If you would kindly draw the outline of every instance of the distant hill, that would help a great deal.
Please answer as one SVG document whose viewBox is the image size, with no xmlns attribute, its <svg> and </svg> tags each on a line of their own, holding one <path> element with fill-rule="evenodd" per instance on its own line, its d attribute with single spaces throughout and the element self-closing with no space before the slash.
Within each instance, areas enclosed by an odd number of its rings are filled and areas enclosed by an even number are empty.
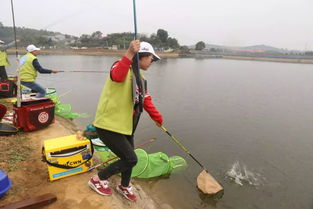
<svg viewBox="0 0 313 209">
<path fill-rule="evenodd" d="M 219 49 L 225 49 L 234 50 L 238 49 L 251 50 L 257 50 L 270 52 L 287 53 L 291 51 L 287 49 L 276 48 L 276 47 L 260 44 L 262 45 L 244 46 L 226 46 L 222 45 L 208 44 L 204 44 L 206 45 L 206 49 L 212 49 L 210 48 Z M 191 48 L 195 49 L 195 45 L 192 45 L 188 47 Z"/>
<path fill-rule="evenodd" d="M 213 48 L 218 49 L 222 49 L 231 48 L 231 47 L 219 45 L 210 44 L 206 44 L 206 48 L 208 49 Z"/>
<path fill-rule="evenodd" d="M 290 50 L 284 49 L 280 49 L 275 47 L 264 45 L 253 45 L 255 46 L 240 47 L 242 49 L 257 50 L 270 51 L 275 52 L 286 53 Z"/>
<path fill-rule="evenodd" d="M 70 43 L 74 41 L 77 37 L 71 35 L 63 34 L 59 32 L 55 32 L 44 30 L 39 30 L 22 27 L 16 27 L 16 29 L 17 39 L 21 40 L 20 44 L 18 45 L 23 46 L 25 46 L 29 44 L 34 44 L 40 46 L 40 47 L 45 46 L 62 45 Z M 14 34 L 13 27 L 9 27 L 5 26 L 0 22 L 0 39 L 7 43 L 13 41 L 14 39 Z"/>
</svg>

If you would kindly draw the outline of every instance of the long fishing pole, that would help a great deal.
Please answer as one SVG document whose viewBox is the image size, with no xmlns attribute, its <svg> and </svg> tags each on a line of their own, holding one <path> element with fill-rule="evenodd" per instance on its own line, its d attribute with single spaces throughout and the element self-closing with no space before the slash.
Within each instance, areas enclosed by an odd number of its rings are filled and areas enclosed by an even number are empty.
<svg viewBox="0 0 313 209">
<path fill-rule="evenodd" d="M 135 37 L 135 41 L 137 38 L 137 25 L 136 10 L 136 0 L 133 0 L 133 7 L 134 21 L 134 29 L 135 35 L 134 33 Z"/>
<path fill-rule="evenodd" d="M 61 72 L 80 72 L 93 73 L 103 73 L 106 71 L 94 71 L 80 70 L 71 70 L 69 71 L 58 71 Z"/>
<path fill-rule="evenodd" d="M 19 57 L 17 47 L 17 42 L 16 31 L 15 20 L 14 9 L 13 0 L 11 0 L 11 7 L 13 23 L 14 37 L 16 53 L 17 69 L 17 107 L 21 107 L 21 88 L 20 90 L 21 85 L 20 76 L 19 61 Z"/>
<path fill-rule="evenodd" d="M 134 69 L 133 70 L 136 78 L 136 82 L 138 86 L 140 94 L 139 92 L 139 111 L 142 112 L 143 110 L 143 104 L 142 104 L 144 92 L 141 91 L 143 91 L 142 84 L 140 77 L 139 59 L 139 53 L 137 52 L 135 56 L 136 56 L 136 58 L 133 67 L 134 65 Z M 134 30 L 135 34 L 134 35 L 134 39 L 137 40 L 137 29 L 136 6 L 136 0 L 133 0 L 133 5 L 134 23 Z"/>
<path fill-rule="evenodd" d="M 14 11 L 13 0 L 11 0 L 11 8 L 12 12 L 13 26 L 14 35 L 15 45 L 16 53 L 16 57 L 18 57 L 17 44 L 16 30 L 15 23 L 15 18 Z"/>
</svg>

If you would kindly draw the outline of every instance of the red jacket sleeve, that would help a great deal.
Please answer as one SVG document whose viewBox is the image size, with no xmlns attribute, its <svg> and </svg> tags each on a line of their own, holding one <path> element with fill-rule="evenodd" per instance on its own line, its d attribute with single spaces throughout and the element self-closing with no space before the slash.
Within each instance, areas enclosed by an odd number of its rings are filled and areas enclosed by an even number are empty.
<svg viewBox="0 0 313 209">
<path fill-rule="evenodd" d="M 110 73 L 111 79 L 116 82 L 122 82 L 124 81 L 126 77 L 131 64 L 132 64 L 132 60 L 130 60 L 124 56 L 123 56 L 121 60 L 115 63 L 112 67 Z"/>
<path fill-rule="evenodd" d="M 145 111 L 149 114 L 152 119 L 160 124 L 164 123 L 163 122 L 163 118 L 162 116 L 156 108 L 152 102 L 152 97 L 150 95 L 146 95 L 144 99 L 144 107 Z"/>
</svg>

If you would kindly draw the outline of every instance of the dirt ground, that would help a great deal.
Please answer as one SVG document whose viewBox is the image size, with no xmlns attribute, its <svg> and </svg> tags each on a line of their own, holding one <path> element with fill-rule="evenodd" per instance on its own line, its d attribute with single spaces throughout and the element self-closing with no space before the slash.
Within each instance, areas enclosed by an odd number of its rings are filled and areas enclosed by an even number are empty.
<svg viewBox="0 0 313 209">
<path fill-rule="evenodd" d="M 6 172 L 13 183 L 11 187 L 3 198 L 0 199 L 0 207 L 7 204 L 48 193 L 56 194 L 58 200 L 42 208 L 48 209 L 78 209 L 95 208 L 102 209 L 100 208 L 122 209 L 126 208 L 135 209 L 152 209 L 157 208 L 170 209 L 170 205 L 158 203 L 149 196 L 135 180 L 132 181 L 137 197 L 137 202 L 132 202 L 128 201 L 114 190 L 112 196 L 102 196 L 93 191 L 88 187 L 87 183 L 90 177 L 98 171 L 95 170 L 50 182 L 48 179 L 48 174 L 47 165 L 41 161 L 41 152 L 43 140 L 75 134 L 78 130 L 74 123 L 69 120 L 58 117 L 56 117 L 55 123 L 44 129 L 31 132 L 21 132 L 14 136 L 0 137 L 0 168 Z M 120 178 L 116 176 L 110 179 L 112 189 L 115 188 Z"/>
</svg>

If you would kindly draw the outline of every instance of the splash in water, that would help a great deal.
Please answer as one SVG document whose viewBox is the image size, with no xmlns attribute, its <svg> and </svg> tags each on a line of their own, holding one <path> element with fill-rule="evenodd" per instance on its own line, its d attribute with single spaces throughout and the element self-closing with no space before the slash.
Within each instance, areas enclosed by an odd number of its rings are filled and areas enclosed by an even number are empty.
<svg viewBox="0 0 313 209">
<path fill-rule="evenodd" d="M 226 177 L 230 178 L 230 179 L 234 180 L 235 183 L 240 185 L 243 186 L 243 184 L 248 183 L 251 185 L 257 186 L 261 184 L 260 183 L 261 175 L 257 173 L 253 173 L 252 171 L 249 171 L 246 165 L 242 165 L 237 161 L 232 165 L 231 169 L 226 172 Z"/>
</svg>

